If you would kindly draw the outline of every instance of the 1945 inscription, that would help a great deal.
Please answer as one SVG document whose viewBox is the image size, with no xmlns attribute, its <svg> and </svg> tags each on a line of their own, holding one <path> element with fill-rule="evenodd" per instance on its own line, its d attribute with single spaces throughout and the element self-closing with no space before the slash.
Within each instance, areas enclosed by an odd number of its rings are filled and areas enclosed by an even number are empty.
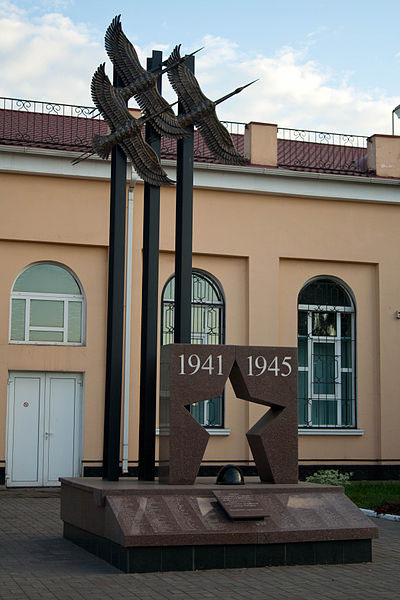
<svg viewBox="0 0 400 600">
<path fill-rule="evenodd" d="M 276 376 L 288 377 L 292 373 L 291 356 L 286 356 L 279 362 L 278 356 L 271 357 L 259 356 L 255 357 L 251 355 L 247 357 L 248 361 L 248 366 L 247 375 L 257 377 L 266 374 L 272 373 Z M 198 354 L 193 354 L 186 356 L 183 354 L 179 355 L 179 375 L 194 375 L 200 371 L 204 371 L 211 375 L 223 376 L 223 356 L 220 354 L 214 357 L 211 353 L 203 362 Z"/>
</svg>

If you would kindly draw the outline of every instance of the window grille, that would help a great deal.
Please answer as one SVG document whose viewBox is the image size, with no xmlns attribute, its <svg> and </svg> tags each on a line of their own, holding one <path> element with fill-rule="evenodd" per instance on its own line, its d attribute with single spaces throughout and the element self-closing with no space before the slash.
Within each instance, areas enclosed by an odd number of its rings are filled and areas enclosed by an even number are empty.
<svg viewBox="0 0 400 600">
<path fill-rule="evenodd" d="M 298 302 L 298 354 L 299 360 L 298 379 L 299 401 L 299 426 L 303 428 L 352 428 L 356 426 L 355 377 L 355 309 L 351 296 L 341 284 L 335 280 L 319 278 L 310 282 L 300 292 Z"/>
<path fill-rule="evenodd" d="M 224 344 L 224 301 L 221 289 L 214 279 L 204 272 L 193 271 L 192 275 L 191 326 L 191 344 Z M 203 426 L 219 428 L 223 426 L 224 416 L 224 395 L 215 398 L 196 403 L 190 406 L 191 413 Z M 167 282 L 162 293 L 162 344 L 174 343 L 175 280 L 173 275 Z"/>
</svg>

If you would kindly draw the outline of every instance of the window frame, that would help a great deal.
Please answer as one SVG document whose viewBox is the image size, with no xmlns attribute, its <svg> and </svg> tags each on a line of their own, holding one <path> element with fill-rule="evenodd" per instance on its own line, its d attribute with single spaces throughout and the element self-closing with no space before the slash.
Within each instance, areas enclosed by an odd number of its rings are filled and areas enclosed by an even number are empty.
<svg viewBox="0 0 400 600">
<path fill-rule="evenodd" d="M 218 280 L 210 273 L 200 269 L 192 269 L 192 276 L 195 275 L 203 279 L 214 288 L 216 295 L 221 299 L 216 302 L 205 300 L 201 302 L 191 301 L 191 307 L 196 306 L 208 306 L 213 307 L 218 305 L 221 307 L 220 312 L 220 328 L 221 328 L 219 344 L 225 344 L 226 320 L 226 304 L 225 295 L 222 286 Z M 164 306 L 169 305 L 175 307 L 175 300 L 171 298 L 164 298 L 167 287 L 171 280 L 176 278 L 174 272 L 164 284 L 161 295 L 161 331 L 160 346 L 164 345 L 163 341 L 164 337 Z M 200 424 L 208 430 L 224 430 L 225 424 L 225 390 L 222 391 L 221 398 L 221 423 L 216 425 L 205 423 Z M 191 331 L 191 339 L 206 339 L 205 343 L 209 344 L 208 337 L 211 333 L 205 332 L 204 333 Z M 205 421 L 208 420 L 208 400 L 204 400 L 204 409 Z M 208 320 L 208 310 L 204 319 Z"/>
<path fill-rule="evenodd" d="M 36 263 L 31 264 L 22 270 L 14 280 L 10 296 L 9 319 L 9 335 L 8 340 L 9 344 L 18 345 L 82 346 L 86 346 L 86 299 L 79 281 L 75 274 L 68 268 L 63 265 L 49 261 Z M 30 268 L 37 265 L 53 265 L 68 272 L 74 279 L 82 294 L 65 294 L 37 292 L 29 292 L 13 291 L 15 284 L 20 276 Z M 32 300 L 47 301 L 54 301 L 63 302 L 63 327 L 49 326 L 30 326 L 30 305 Z M 69 302 L 79 302 L 81 306 L 81 342 L 68 342 L 68 308 Z M 24 340 L 11 340 L 12 326 L 12 310 L 13 300 L 25 300 L 25 319 Z M 63 332 L 63 341 L 30 340 L 29 335 L 31 331 Z"/>
<path fill-rule="evenodd" d="M 327 281 L 342 288 L 350 302 L 350 306 L 334 305 L 297 303 L 297 315 L 301 312 L 306 313 L 307 333 L 302 335 L 297 332 L 298 342 L 298 348 L 300 339 L 307 339 L 307 366 L 298 364 L 298 372 L 307 372 L 307 398 L 303 398 L 298 395 L 299 400 L 304 399 L 307 403 L 307 418 L 305 423 L 298 423 L 298 429 L 310 431 L 331 429 L 336 430 L 348 430 L 357 429 L 357 389 L 356 350 L 357 346 L 356 329 L 356 305 L 353 293 L 344 282 L 334 277 L 327 275 L 312 279 L 305 283 L 299 293 L 299 299 L 304 290 L 311 284 L 320 281 Z M 313 347 L 317 343 L 329 343 L 335 345 L 334 360 L 339 356 L 338 376 L 334 378 L 335 394 L 328 394 L 314 393 L 314 375 L 315 367 Z M 320 401 L 336 401 L 336 424 L 312 424 L 312 409 L 313 401 Z M 336 324 L 336 336 L 323 336 L 313 335 L 313 316 L 316 312 L 329 313 L 335 314 Z M 342 367 L 342 343 L 344 339 L 341 334 L 341 314 L 352 314 L 351 323 L 351 337 L 347 339 L 351 344 L 351 367 Z M 351 373 L 351 421 L 349 425 L 343 424 L 343 409 L 342 402 L 347 399 L 342 398 L 342 373 Z"/>
</svg>

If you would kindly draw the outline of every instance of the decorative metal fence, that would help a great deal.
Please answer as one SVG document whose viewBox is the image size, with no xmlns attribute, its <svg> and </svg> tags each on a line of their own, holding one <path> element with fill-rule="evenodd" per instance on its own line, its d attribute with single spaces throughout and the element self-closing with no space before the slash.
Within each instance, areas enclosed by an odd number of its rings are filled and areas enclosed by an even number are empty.
<svg viewBox="0 0 400 600">
<path fill-rule="evenodd" d="M 278 128 L 278 166 L 294 170 L 347 174 L 368 175 L 367 163 L 367 137 L 363 136 L 283 128 Z"/>
<path fill-rule="evenodd" d="M 217 163 L 221 161 L 216 160 L 207 147 L 199 131 L 195 129 L 194 134 L 194 159 L 199 162 L 212 162 Z M 232 138 L 236 149 L 243 156 L 244 148 L 244 137 L 245 123 L 226 121 L 222 121 L 223 125 L 226 127 Z M 162 140 L 162 145 L 161 150 L 162 158 L 174 160 L 176 158 L 177 148 L 177 142 L 173 139 L 164 137 Z"/>
<path fill-rule="evenodd" d="M 57 103 L 8 98 L 0 98 L 0 143 L 13 145 L 36 146 L 55 149 L 64 149 L 74 151 L 86 151 L 90 149 L 92 136 L 96 134 L 105 134 L 109 129 L 95 107 L 69 105 Z"/>
<path fill-rule="evenodd" d="M 95 107 L 87 106 L 81 106 L 2 97 L 0 101 L 0 144 L 35 146 L 47 148 L 84 152 L 90 151 L 93 134 L 107 134 L 108 126 Z M 194 144 L 194 158 L 199 161 L 218 162 L 212 156 L 199 132 L 195 129 Z M 231 122 L 223 122 L 232 136 L 235 145 L 239 153 L 243 153 L 243 138 L 245 123 Z M 176 141 L 169 138 L 162 138 L 162 157 L 176 159 Z"/>
<path fill-rule="evenodd" d="M 81 152 L 90 151 L 93 134 L 106 134 L 109 128 L 95 107 L 83 106 L 1 97 L 0 102 L 0 144 L 32 146 Z M 278 166 L 293 170 L 363 175 L 368 175 L 366 148 L 367 144 L 367 137 L 353 135 L 283 128 L 278 128 Z M 243 155 L 245 122 L 222 121 L 231 135 L 238 152 Z M 194 159 L 199 162 L 218 162 L 210 153 L 199 131 L 195 130 L 194 141 Z M 174 160 L 176 156 L 176 139 L 162 138 L 161 158 Z"/>
</svg>

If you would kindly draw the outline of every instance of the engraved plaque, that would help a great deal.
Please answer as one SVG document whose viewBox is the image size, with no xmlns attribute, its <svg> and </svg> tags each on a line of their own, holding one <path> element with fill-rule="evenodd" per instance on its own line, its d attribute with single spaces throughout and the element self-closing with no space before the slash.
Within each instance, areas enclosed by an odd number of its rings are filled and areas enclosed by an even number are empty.
<svg viewBox="0 0 400 600">
<path fill-rule="evenodd" d="M 236 520 L 248 520 L 263 519 L 269 515 L 266 510 L 258 499 L 256 495 L 250 494 L 246 494 L 235 492 L 213 491 L 213 494 L 220 505 L 231 519 Z"/>
</svg>

